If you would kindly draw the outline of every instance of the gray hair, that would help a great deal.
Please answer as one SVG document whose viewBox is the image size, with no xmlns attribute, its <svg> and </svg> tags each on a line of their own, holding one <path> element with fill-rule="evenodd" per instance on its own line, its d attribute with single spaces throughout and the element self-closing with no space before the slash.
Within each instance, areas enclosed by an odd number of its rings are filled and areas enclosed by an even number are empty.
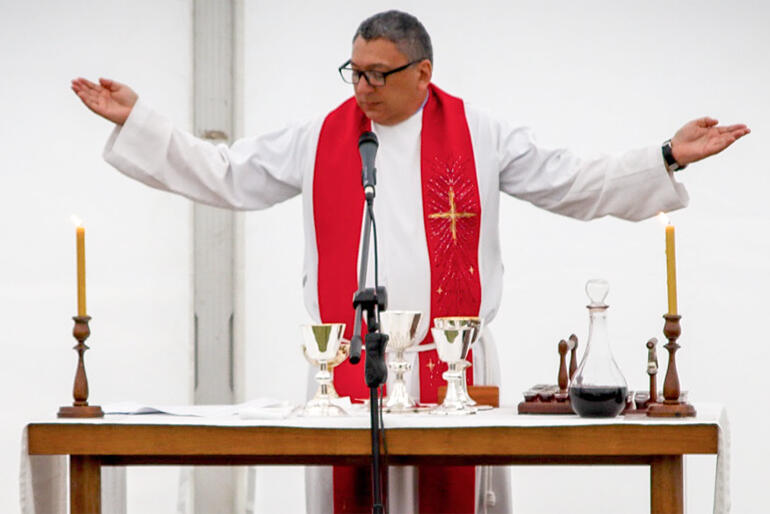
<svg viewBox="0 0 770 514">
<path fill-rule="evenodd" d="M 353 37 L 354 42 L 359 36 L 364 40 L 369 41 L 374 39 L 383 38 L 395 43 L 399 51 L 403 53 L 410 61 L 415 61 L 427 59 L 433 63 L 433 56 L 431 40 L 425 28 L 417 18 L 407 13 L 395 10 L 390 10 L 373 15 L 362 22 Z"/>
</svg>

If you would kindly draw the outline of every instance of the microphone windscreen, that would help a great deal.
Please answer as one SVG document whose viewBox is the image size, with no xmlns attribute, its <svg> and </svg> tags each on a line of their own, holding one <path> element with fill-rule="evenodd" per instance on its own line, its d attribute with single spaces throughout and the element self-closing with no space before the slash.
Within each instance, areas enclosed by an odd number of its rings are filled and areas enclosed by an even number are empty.
<svg viewBox="0 0 770 514">
<path fill-rule="evenodd" d="M 368 131 L 361 134 L 358 144 L 359 148 L 363 145 L 368 144 L 366 143 L 371 143 L 375 145 L 375 147 L 378 146 L 378 140 L 375 134 L 370 131 Z"/>
</svg>

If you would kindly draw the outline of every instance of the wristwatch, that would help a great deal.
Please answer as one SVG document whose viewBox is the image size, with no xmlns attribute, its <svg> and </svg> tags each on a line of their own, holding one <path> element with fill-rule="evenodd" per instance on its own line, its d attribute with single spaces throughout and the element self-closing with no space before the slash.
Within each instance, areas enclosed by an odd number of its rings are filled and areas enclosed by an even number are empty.
<svg viewBox="0 0 770 514">
<path fill-rule="evenodd" d="M 668 139 L 663 143 L 662 148 L 662 154 L 668 171 L 678 171 L 684 169 L 687 165 L 682 166 L 674 158 L 672 150 L 671 139 Z"/>
</svg>

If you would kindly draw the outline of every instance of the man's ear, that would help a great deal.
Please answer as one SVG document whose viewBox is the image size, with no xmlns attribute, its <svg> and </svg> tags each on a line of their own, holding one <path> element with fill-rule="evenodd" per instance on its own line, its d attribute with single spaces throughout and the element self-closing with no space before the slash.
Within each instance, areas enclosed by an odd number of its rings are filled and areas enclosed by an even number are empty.
<svg viewBox="0 0 770 514">
<path fill-rule="evenodd" d="M 432 64 L 429 60 L 425 59 L 417 64 L 419 75 L 419 85 L 421 89 L 426 89 L 430 83 L 432 79 Z"/>
</svg>

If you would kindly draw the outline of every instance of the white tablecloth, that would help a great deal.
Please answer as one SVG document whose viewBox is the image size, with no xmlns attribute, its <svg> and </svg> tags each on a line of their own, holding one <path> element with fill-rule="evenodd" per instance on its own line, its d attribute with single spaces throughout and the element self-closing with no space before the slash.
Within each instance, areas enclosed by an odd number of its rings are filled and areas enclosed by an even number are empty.
<svg viewBox="0 0 770 514">
<path fill-rule="evenodd" d="M 722 406 L 713 404 L 696 404 L 697 416 L 693 418 L 651 418 L 632 416 L 607 419 L 590 419 L 564 415 L 518 415 L 512 406 L 480 412 L 470 416 L 437 416 L 426 414 L 384 414 L 385 429 L 411 428 L 488 427 L 513 426 L 519 427 L 603 425 L 701 424 L 718 425 L 719 431 L 713 513 L 718 514 L 730 513 L 730 438 L 727 414 Z M 195 409 L 196 416 L 183 416 L 163 414 L 110 415 L 97 419 L 50 419 L 36 421 L 41 423 L 138 424 L 233 426 L 274 426 L 308 428 L 344 428 L 357 429 L 369 427 L 368 409 L 361 406 L 353 406 L 350 417 L 316 418 L 297 417 L 289 414 L 290 410 L 278 404 L 264 407 L 265 401 L 258 401 L 238 406 L 219 406 L 211 409 L 218 417 L 205 417 L 207 410 Z M 67 514 L 67 456 L 28 456 L 27 432 L 26 427 L 22 435 L 20 481 L 22 514 Z M 125 468 L 106 467 L 102 468 L 102 508 L 104 512 L 120 514 L 126 512 Z M 157 406 L 153 410 L 185 413 L 185 407 Z M 115 411 L 129 411 L 115 407 Z M 105 411 L 110 412 L 110 406 L 105 406 Z"/>
</svg>

